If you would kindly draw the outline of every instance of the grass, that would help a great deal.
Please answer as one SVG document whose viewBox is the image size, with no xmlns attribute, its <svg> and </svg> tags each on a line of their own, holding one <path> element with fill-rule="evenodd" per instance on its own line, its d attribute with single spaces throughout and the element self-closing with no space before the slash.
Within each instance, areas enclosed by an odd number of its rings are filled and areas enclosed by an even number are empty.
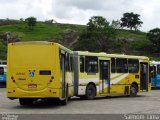
<svg viewBox="0 0 160 120">
<path fill-rule="evenodd" d="M 49 25 L 42 23 L 38 23 L 36 27 L 35 26 L 34 30 L 29 30 L 26 24 L 22 23 L 24 24 L 9 25 L 1 26 L 0 29 L 0 33 L 3 33 L 8 31 L 12 33 L 12 35 L 18 35 L 22 40 L 23 41 L 35 41 L 39 40 L 37 41 L 47 40 L 47 38 L 51 36 L 51 37 L 61 35 L 59 34 L 63 32 L 67 29 L 69 29 L 69 26 L 60 26 L 62 27 L 55 25 Z"/>
<path fill-rule="evenodd" d="M 66 33 L 70 31 L 70 30 L 74 30 L 81 31 L 86 27 L 82 25 L 63 24 L 48 24 L 40 22 L 38 22 L 36 26 L 35 25 L 34 30 L 29 30 L 26 23 L 21 22 L 17 22 L 17 24 L 10 25 L 6 25 L 0 26 L 0 35 L 1 35 L 6 32 L 10 32 L 13 37 L 15 36 L 19 36 L 17 37 L 21 38 L 21 41 L 59 41 L 63 42 L 61 36 L 62 33 Z M 2 39 L 0 39 L 0 59 L 6 59 L 7 47 L 2 42 L 1 43 Z"/>
<path fill-rule="evenodd" d="M 64 24 L 47 24 L 42 22 L 38 22 L 36 26 L 35 25 L 34 30 L 29 30 L 26 23 L 22 22 L 17 22 L 17 24 L 10 25 L 6 25 L 0 26 L 0 35 L 1 35 L 6 32 L 11 32 L 12 37 L 13 36 L 17 36 L 21 38 L 21 41 L 59 41 L 63 42 L 62 35 L 62 33 L 66 33 L 72 30 L 75 30 L 80 32 L 84 30 L 85 28 L 86 27 L 82 25 Z M 118 32 L 118 38 L 125 39 L 129 39 L 137 41 L 137 45 L 138 44 L 140 40 L 141 41 L 145 43 L 146 39 L 147 41 L 146 34 L 146 33 L 141 32 L 137 31 L 137 32 L 126 30 L 117 30 Z M 6 59 L 7 48 L 1 41 L 0 44 L 0 59 Z"/>
<path fill-rule="evenodd" d="M 6 60 L 7 48 L 6 44 L 5 46 L 0 40 L 0 60 Z"/>
<path fill-rule="evenodd" d="M 134 32 L 136 31 L 124 30 L 118 30 L 118 37 L 121 38 L 129 39 L 140 40 L 146 40 L 147 38 L 146 37 L 146 33 L 138 31 Z"/>
</svg>

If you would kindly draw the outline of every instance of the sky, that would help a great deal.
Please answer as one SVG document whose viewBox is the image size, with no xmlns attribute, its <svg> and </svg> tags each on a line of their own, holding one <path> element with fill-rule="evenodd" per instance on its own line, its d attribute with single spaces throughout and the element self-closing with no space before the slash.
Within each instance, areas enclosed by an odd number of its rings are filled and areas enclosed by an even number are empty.
<svg viewBox="0 0 160 120">
<path fill-rule="evenodd" d="M 86 25 L 91 17 L 94 16 L 101 16 L 106 17 L 107 21 L 112 22 L 112 20 L 120 20 L 120 19 L 123 15 L 123 13 L 129 12 L 133 12 L 140 15 L 140 18 L 143 23 L 142 27 L 140 29 L 141 31 L 148 32 L 148 31 L 157 27 L 160 27 L 160 0 L 0 0 L 0 19 L 7 19 L 5 18 L 14 19 L 26 18 L 32 16 L 33 16 L 37 18 L 37 20 L 42 21 L 53 19 L 59 23 L 64 23 L 79 24 Z"/>
</svg>

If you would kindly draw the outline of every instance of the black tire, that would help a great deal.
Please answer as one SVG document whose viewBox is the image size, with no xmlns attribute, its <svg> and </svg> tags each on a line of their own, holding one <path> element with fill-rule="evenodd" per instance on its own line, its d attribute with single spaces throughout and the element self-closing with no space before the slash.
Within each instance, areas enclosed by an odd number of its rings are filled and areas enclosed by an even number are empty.
<svg viewBox="0 0 160 120">
<path fill-rule="evenodd" d="M 86 96 L 84 94 L 83 96 L 79 96 L 81 100 L 85 100 L 86 98 Z"/>
<path fill-rule="evenodd" d="M 93 100 L 95 98 L 96 94 L 96 89 L 94 85 L 93 84 L 89 84 L 86 89 L 86 96 L 85 94 L 86 99 L 91 100 Z"/>
<path fill-rule="evenodd" d="M 20 105 L 32 105 L 33 104 L 33 100 L 31 99 L 20 98 L 19 101 Z"/>
<path fill-rule="evenodd" d="M 132 84 L 130 88 L 130 97 L 136 97 L 138 92 L 138 90 L 137 85 L 133 84 Z"/>
<path fill-rule="evenodd" d="M 54 99 L 50 98 L 47 99 L 47 104 L 49 105 L 53 105 L 54 103 Z"/>
<path fill-rule="evenodd" d="M 50 105 L 59 105 L 60 104 L 60 100 L 58 99 L 48 98 L 47 100 L 47 104 Z"/>
<path fill-rule="evenodd" d="M 62 101 L 62 105 L 67 105 L 69 97 L 68 96 L 68 85 L 67 87 L 65 97 L 64 101 L 63 99 Z"/>
</svg>

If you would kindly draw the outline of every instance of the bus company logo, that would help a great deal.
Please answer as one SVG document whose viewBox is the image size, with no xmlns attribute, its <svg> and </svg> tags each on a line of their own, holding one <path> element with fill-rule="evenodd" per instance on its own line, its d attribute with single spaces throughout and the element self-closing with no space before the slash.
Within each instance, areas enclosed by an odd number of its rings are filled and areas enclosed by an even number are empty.
<svg viewBox="0 0 160 120">
<path fill-rule="evenodd" d="M 30 77 L 34 77 L 35 75 L 35 73 L 34 72 L 30 72 L 29 75 Z"/>
</svg>

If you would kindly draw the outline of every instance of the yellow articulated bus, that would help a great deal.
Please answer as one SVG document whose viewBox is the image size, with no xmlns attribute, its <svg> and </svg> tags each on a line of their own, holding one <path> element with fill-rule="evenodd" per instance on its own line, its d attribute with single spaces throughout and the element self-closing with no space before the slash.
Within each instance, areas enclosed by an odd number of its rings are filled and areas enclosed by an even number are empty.
<svg viewBox="0 0 160 120">
<path fill-rule="evenodd" d="M 31 104 L 38 99 L 46 99 L 49 101 L 55 99 L 57 99 L 61 101 L 63 105 L 67 104 L 68 98 L 72 96 L 73 96 L 73 92 L 74 88 L 73 89 L 74 80 L 73 82 L 72 61 L 72 51 L 66 48 L 59 44 L 51 42 L 44 42 L 38 41 L 36 42 L 24 42 L 10 43 L 8 46 L 7 67 L 8 67 L 7 74 L 7 97 L 11 99 L 19 99 L 20 105 L 26 105 Z"/>
<path fill-rule="evenodd" d="M 94 99 L 95 96 L 102 96 L 121 95 L 125 95 L 136 96 L 137 92 L 141 92 L 142 91 L 146 92 L 150 90 L 151 86 L 149 79 L 149 58 L 144 56 L 139 56 L 123 55 L 117 54 L 95 53 L 78 51 L 74 51 L 73 53 L 74 75 L 74 95 L 87 98 L 88 99 Z"/>
</svg>

